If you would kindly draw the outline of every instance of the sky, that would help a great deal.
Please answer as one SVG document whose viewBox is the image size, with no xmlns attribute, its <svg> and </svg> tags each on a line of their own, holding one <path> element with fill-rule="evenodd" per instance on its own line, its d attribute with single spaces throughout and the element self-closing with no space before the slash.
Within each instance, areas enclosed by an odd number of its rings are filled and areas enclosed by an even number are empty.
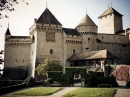
<svg viewBox="0 0 130 97">
<path fill-rule="evenodd" d="M 4 49 L 4 35 L 7 29 L 9 23 L 9 28 L 12 36 L 28 36 L 29 34 L 29 28 L 33 25 L 34 21 L 34 17 L 38 19 L 42 13 L 43 13 L 46 8 L 46 7 L 51 11 L 64 27 L 69 28 L 75 28 L 78 24 L 80 21 L 86 14 L 87 13 L 96 24 L 98 27 L 99 21 L 97 17 L 101 15 L 107 8 L 112 6 L 113 8 L 123 15 L 123 29 L 130 28 L 130 0 L 24 0 L 29 3 L 29 5 L 25 5 L 27 4 L 22 2 L 17 5 L 14 5 L 15 11 L 11 12 L 8 12 L 4 11 L 1 13 L 6 14 L 10 17 L 8 18 L 0 19 L 0 50 L 3 49 Z M 17 1 L 21 1 L 23 0 L 19 0 Z"/>
</svg>

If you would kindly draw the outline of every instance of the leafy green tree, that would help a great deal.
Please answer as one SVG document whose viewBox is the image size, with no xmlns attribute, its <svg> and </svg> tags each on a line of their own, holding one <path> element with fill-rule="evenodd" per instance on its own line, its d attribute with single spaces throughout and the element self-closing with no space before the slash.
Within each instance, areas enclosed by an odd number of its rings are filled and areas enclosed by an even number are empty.
<svg viewBox="0 0 130 97">
<path fill-rule="evenodd" d="M 47 71 L 62 71 L 63 69 L 63 68 L 59 61 L 55 59 L 45 59 L 44 63 L 39 64 L 36 68 L 36 70 L 38 74 L 38 75 L 42 75 L 46 74 Z"/>
</svg>

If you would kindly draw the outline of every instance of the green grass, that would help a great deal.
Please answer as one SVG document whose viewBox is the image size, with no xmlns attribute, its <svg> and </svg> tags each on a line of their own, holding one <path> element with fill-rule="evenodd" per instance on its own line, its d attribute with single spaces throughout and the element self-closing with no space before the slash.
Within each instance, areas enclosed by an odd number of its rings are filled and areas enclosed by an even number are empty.
<svg viewBox="0 0 130 97">
<path fill-rule="evenodd" d="M 36 88 L 31 88 L 20 91 L 16 92 L 11 95 L 3 96 L 4 97 L 17 97 L 30 96 L 41 96 L 50 95 L 54 93 L 63 89 L 64 88 L 52 87 L 54 88 L 48 87 L 34 87 Z"/>
<path fill-rule="evenodd" d="M 68 94 L 66 94 L 61 97 L 114 97 L 115 92 L 116 94 L 116 89 L 110 88 L 79 88 L 77 89 L 76 89 L 67 93 Z"/>
</svg>

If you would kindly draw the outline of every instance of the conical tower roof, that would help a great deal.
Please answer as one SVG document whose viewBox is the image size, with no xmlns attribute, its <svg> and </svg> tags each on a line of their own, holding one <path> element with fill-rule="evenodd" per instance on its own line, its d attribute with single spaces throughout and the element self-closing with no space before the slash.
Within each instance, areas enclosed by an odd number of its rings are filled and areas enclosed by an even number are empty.
<svg viewBox="0 0 130 97">
<path fill-rule="evenodd" d="M 9 28 L 9 26 L 6 31 L 5 35 L 11 35 Z"/>
<path fill-rule="evenodd" d="M 86 25 L 89 26 L 97 26 L 88 15 L 85 15 L 81 20 L 77 26 L 77 27 Z"/>
<path fill-rule="evenodd" d="M 106 11 L 101 14 L 98 18 L 101 18 L 102 17 L 113 13 L 120 16 L 124 16 L 121 14 L 113 8 L 111 7 L 109 7 Z"/>
<path fill-rule="evenodd" d="M 47 24 L 51 24 L 62 25 L 55 17 L 50 11 L 47 7 L 45 10 L 41 15 L 37 21 L 37 23 Z"/>
</svg>

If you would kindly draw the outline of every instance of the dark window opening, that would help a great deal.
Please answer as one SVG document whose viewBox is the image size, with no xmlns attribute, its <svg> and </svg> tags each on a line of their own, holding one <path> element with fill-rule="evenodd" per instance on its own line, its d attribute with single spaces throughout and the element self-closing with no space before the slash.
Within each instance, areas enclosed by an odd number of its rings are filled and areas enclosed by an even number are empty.
<svg viewBox="0 0 130 97">
<path fill-rule="evenodd" d="M 90 38 L 88 38 L 88 42 L 90 42 Z"/>
<path fill-rule="evenodd" d="M 34 34 L 32 38 L 32 44 L 33 42 L 34 44 L 35 40 Z"/>
<path fill-rule="evenodd" d="M 74 48 L 73 50 L 73 54 L 77 53 L 76 52 Z"/>
<path fill-rule="evenodd" d="M 126 44 L 122 44 L 122 47 L 127 47 L 127 45 Z"/>
<path fill-rule="evenodd" d="M 84 49 L 88 49 L 90 48 L 86 48 Z"/>
<path fill-rule="evenodd" d="M 53 54 L 53 49 L 50 49 L 50 54 Z"/>
</svg>

